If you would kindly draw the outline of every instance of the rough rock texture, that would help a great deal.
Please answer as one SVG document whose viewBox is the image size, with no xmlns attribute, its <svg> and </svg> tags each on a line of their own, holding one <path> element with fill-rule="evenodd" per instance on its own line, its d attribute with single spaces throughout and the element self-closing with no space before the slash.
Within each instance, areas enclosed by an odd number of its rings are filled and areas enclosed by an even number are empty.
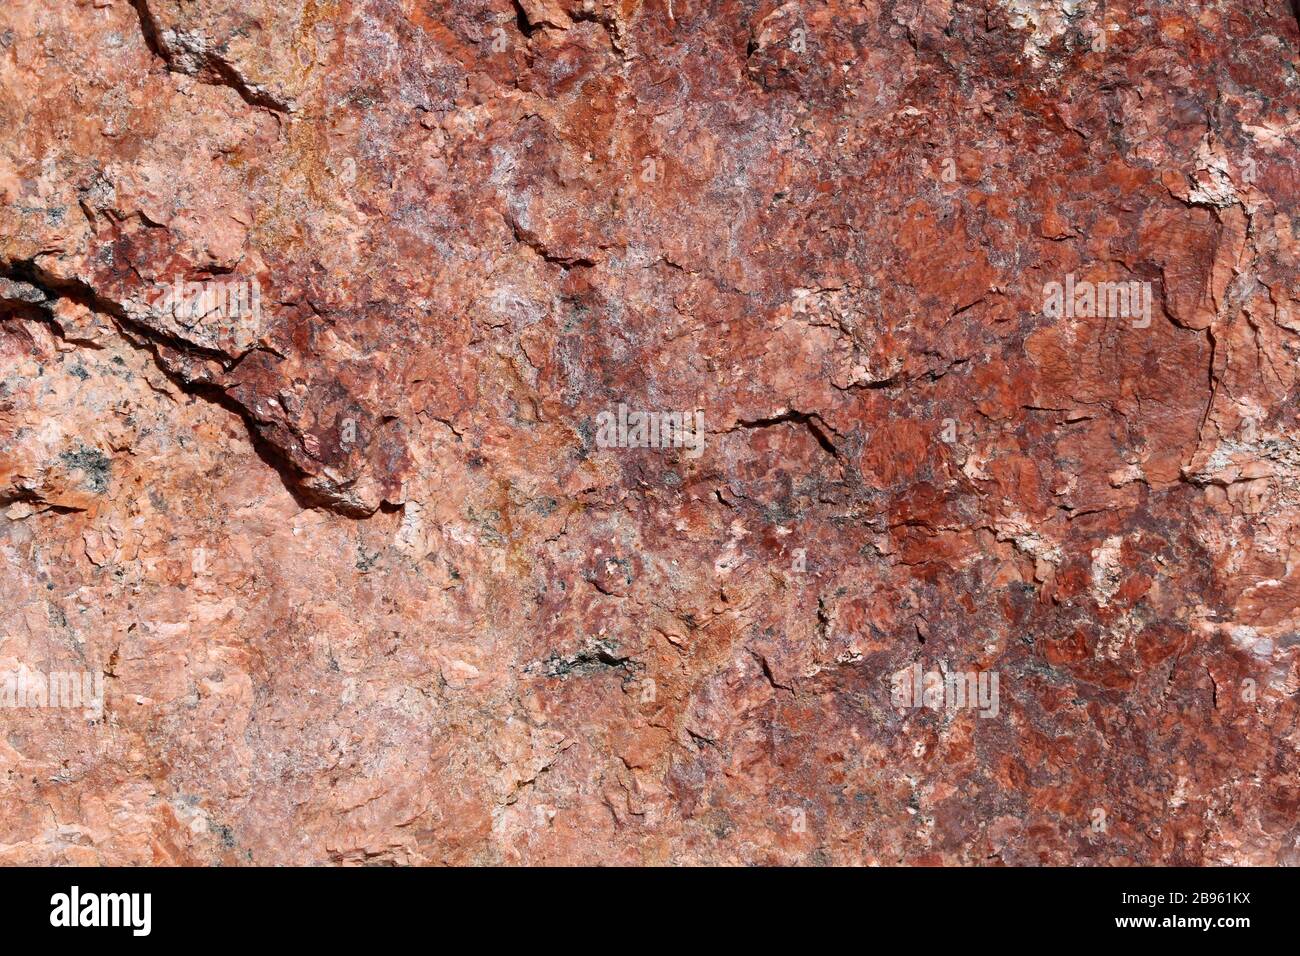
<svg viewBox="0 0 1300 956">
<path fill-rule="evenodd" d="M 125 864 L 488 863 L 1300 863 L 1300 408 L 1300 32 L 1291 0 L 7 0 L 0 11 L 0 670 L 89 668 L 105 677 L 102 716 L 49 707 L 0 708 L 0 862 Z M 600 447 L 597 416 L 618 407 L 704 413 L 705 449 Z M 928 671 L 998 674 L 999 708 L 900 706 L 890 679 L 916 662 Z M 158 291 L 176 281 L 260 288 L 256 323 L 215 322 L 169 306 Z M 1045 289 L 1068 278 L 1150 289 L 1150 318 L 1049 309 Z"/>
</svg>

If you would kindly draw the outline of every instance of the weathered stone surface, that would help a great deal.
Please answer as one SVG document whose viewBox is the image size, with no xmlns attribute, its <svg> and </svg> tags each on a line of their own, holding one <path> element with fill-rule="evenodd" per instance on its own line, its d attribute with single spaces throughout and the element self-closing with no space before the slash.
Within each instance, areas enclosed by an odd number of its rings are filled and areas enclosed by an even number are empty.
<svg viewBox="0 0 1300 956">
<path fill-rule="evenodd" d="M 0 8 L 0 438 L 0 670 L 100 674 L 103 713 L 9 702 L 0 711 L 0 861 L 34 863 L 744 863 L 1300 863 L 1300 505 L 1297 12 L 1288 0 L 1171 4 L 1148 0 L 354 0 L 13 0 Z M 703 447 L 603 448 L 601 414 L 646 411 L 703 413 Z M 918 671 L 998 676 L 995 706 L 907 707 L 893 676 Z M 1135 283 L 1131 310 L 1052 303 L 1053 283 Z"/>
</svg>

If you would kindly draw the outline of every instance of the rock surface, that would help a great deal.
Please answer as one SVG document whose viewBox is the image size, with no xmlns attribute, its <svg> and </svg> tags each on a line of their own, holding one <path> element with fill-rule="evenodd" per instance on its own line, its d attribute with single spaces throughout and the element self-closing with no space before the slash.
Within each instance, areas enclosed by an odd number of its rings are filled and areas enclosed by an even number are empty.
<svg viewBox="0 0 1300 956">
<path fill-rule="evenodd" d="M 0 713 L 0 863 L 211 864 L 1126 864 L 1300 863 L 1300 410 L 1300 64 L 1297 13 L 1290 0 L 454 0 L 9 0 L 0 19 L 0 671 L 94 673 L 104 684 L 102 714 L 5 698 Z M 619 408 L 703 415 L 703 447 L 606 447 L 599 422 Z M 997 676 L 996 700 L 909 702 L 910 674 Z"/>
</svg>

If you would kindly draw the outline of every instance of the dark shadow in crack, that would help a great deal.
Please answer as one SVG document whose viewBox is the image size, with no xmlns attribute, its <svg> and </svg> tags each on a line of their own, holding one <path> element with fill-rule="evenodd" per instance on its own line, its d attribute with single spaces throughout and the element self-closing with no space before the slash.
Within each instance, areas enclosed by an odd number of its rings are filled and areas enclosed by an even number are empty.
<svg viewBox="0 0 1300 956">
<path fill-rule="evenodd" d="M 200 72 L 207 75 L 196 77 L 214 86 L 224 86 L 233 90 L 250 106 L 266 109 L 279 114 L 290 113 L 290 105 L 262 90 L 254 89 L 229 62 L 216 55 L 205 52 L 201 58 L 202 70 L 191 74 L 176 65 L 174 59 L 160 35 L 159 26 L 148 6 L 147 0 L 129 0 L 139 19 L 145 43 L 149 50 L 166 64 L 169 71 L 184 75 L 195 75 Z"/>
<path fill-rule="evenodd" d="M 188 381 L 168 366 L 159 351 L 160 345 L 216 361 L 225 368 L 231 364 L 230 356 L 180 340 L 131 319 L 119 304 L 105 298 L 80 280 L 61 280 L 44 272 L 31 261 L 0 265 L 0 277 L 26 283 L 44 295 L 44 301 L 37 304 L 8 305 L 8 313 L 36 319 L 52 327 L 57 337 L 70 341 L 49 312 L 59 299 L 66 298 L 94 312 L 110 316 L 123 339 L 134 347 L 147 351 L 157 368 L 183 394 L 212 403 L 235 415 L 243 422 L 253 449 L 260 459 L 275 471 L 297 504 L 304 509 L 320 509 L 353 519 L 366 519 L 375 513 L 321 493 L 303 484 L 309 475 L 290 460 L 286 453 L 265 437 L 252 414 L 223 388 L 217 384 Z"/>
</svg>

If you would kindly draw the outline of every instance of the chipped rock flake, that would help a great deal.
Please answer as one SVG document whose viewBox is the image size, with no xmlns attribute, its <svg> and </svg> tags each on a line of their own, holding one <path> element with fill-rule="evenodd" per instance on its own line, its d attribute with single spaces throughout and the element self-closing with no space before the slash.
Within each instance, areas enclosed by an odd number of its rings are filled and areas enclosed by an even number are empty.
<svg viewBox="0 0 1300 956">
<path fill-rule="evenodd" d="M 1300 686 L 1299 289 L 1297 15 L 1288 0 L 1180 4 L 1138 0 L 794 0 L 768 3 L 548 0 L 341 4 L 332 0 L 9 1 L 0 7 L 0 581 L 4 667 L 101 674 L 104 709 L 1 707 L 0 862 L 97 865 L 508 864 L 1298 864 L 1296 694 Z M 598 441 L 600 416 L 618 408 L 702 416 L 702 450 Z M 1136 288 L 1150 294 L 1149 322 L 1094 307 L 1053 319 L 1044 295 L 1073 276 L 1080 288 Z M 890 693 L 896 673 L 939 674 L 946 687 L 998 688 L 990 706 L 901 706 Z"/>
</svg>

